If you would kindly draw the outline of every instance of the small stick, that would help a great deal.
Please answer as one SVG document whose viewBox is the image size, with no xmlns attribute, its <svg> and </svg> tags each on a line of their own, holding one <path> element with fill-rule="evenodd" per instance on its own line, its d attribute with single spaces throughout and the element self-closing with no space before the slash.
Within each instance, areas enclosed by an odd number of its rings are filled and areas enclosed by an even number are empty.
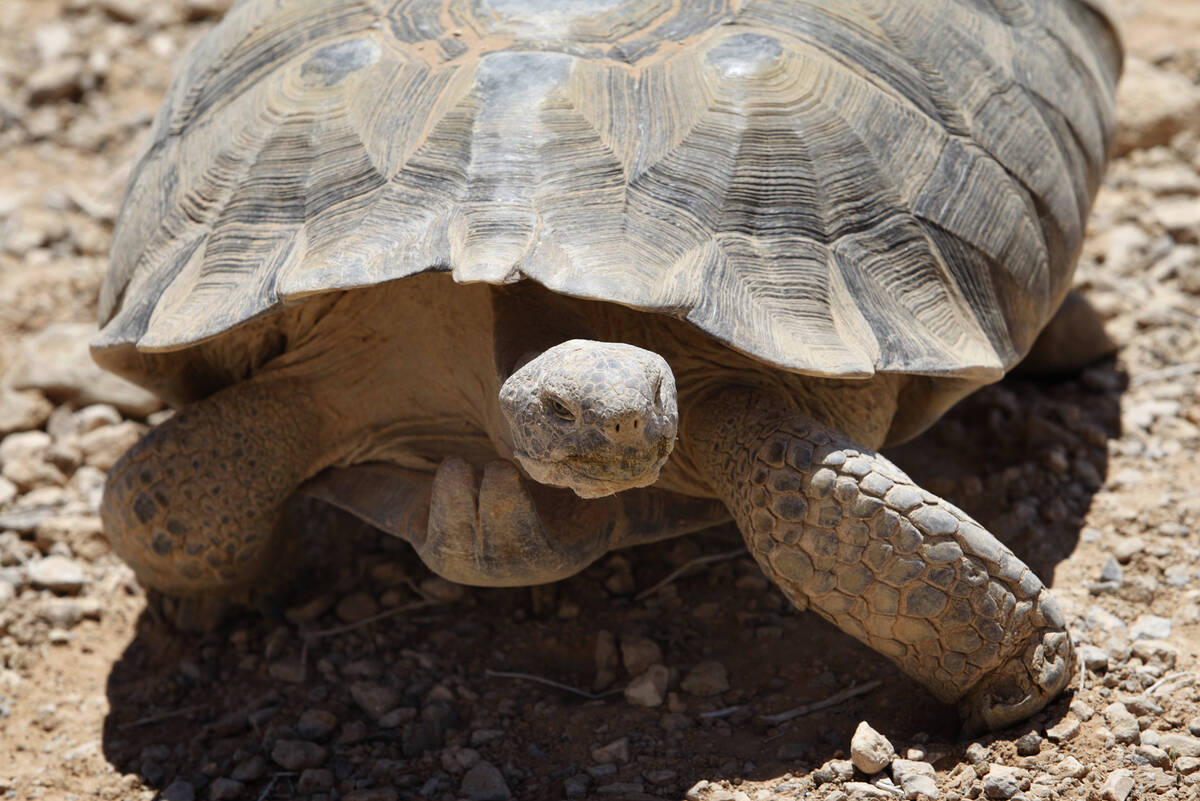
<svg viewBox="0 0 1200 801">
<path fill-rule="evenodd" d="M 747 550 L 743 547 L 733 551 L 694 558 L 678 568 L 656 584 L 636 595 L 634 601 L 640 601 L 654 594 L 674 581 L 693 567 L 725 561 L 747 554 Z"/>
<path fill-rule="evenodd" d="M 286 777 L 295 776 L 296 774 L 292 772 L 280 772 L 272 775 L 268 784 L 256 801 L 265 801 L 265 800 L 273 789 L 275 785 L 281 777 Z"/>
<path fill-rule="evenodd" d="M 144 717 L 122 724 L 119 728 L 123 730 L 166 720 L 177 717 L 189 715 L 195 712 L 204 710 L 208 708 L 208 704 L 201 704 L 176 709 Z"/>
<path fill-rule="evenodd" d="M 1155 682 L 1143 693 L 1148 696 L 1157 694 L 1157 691 L 1165 685 L 1179 685 L 1168 687 L 1169 691 L 1174 691 L 1190 685 L 1195 682 L 1195 677 L 1186 672 L 1179 672 L 1161 678 Z"/>
<path fill-rule="evenodd" d="M 851 698 L 868 693 L 881 686 L 882 680 L 876 679 L 861 685 L 853 686 L 834 694 L 823 700 L 800 706 L 784 712 L 771 715 L 759 715 L 760 720 L 774 724 L 782 723 L 818 710 L 833 706 Z"/>
<path fill-rule="evenodd" d="M 619 689 L 614 689 L 599 694 L 593 693 L 543 677 L 526 673 L 503 671 L 498 671 L 487 669 L 484 674 L 489 677 L 495 677 L 519 679 L 538 683 L 558 689 L 592 700 L 601 700 L 605 697 L 623 691 Z"/>
<path fill-rule="evenodd" d="M 1087 668 L 1086 670 L 1086 665 L 1081 659 L 1080 666 L 1079 687 L 1078 692 L 1082 694 L 1085 689 L 1085 683 Z"/>
<path fill-rule="evenodd" d="M 422 600 L 394 608 L 363 619 L 356 622 L 321 630 L 303 633 L 302 638 L 306 641 L 344 633 L 358 629 L 383 619 L 397 615 L 405 612 L 436 605 L 443 603 L 439 601 Z"/>
<path fill-rule="evenodd" d="M 709 719 L 716 719 L 728 717 L 740 710 L 744 708 L 744 705 L 738 705 L 701 713 L 700 712 L 699 717 Z"/>
</svg>

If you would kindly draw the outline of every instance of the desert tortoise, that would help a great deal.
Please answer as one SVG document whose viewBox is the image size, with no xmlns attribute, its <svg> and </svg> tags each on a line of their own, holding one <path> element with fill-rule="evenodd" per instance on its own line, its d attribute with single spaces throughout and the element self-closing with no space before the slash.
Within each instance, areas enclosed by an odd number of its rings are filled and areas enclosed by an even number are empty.
<svg viewBox="0 0 1200 801">
<path fill-rule="evenodd" d="M 180 597 L 216 596 L 263 581 L 290 540 L 278 522 L 283 501 L 302 486 L 410 541 L 431 569 L 458 582 L 498 586 L 551 581 L 574 573 L 610 549 L 698 530 L 733 516 L 757 562 L 797 606 L 812 609 L 889 658 L 977 726 L 997 727 L 1037 711 L 1067 683 L 1072 651 L 1061 612 L 1031 570 L 960 510 L 917 486 L 875 450 L 917 434 L 966 392 L 997 379 L 1025 353 L 1066 292 L 1111 133 L 1120 50 L 1108 17 L 1092 1 L 754 0 L 425 0 L 353 2 L 250 0 L 237 5 L 183 64 L 137 167 L 117 225 L 94 354 L 101 364 L 150 388 L 183 410 L 151 432 L 112 469 L 102 509 L 109 538 L 146 586 Z"/>
</svg>

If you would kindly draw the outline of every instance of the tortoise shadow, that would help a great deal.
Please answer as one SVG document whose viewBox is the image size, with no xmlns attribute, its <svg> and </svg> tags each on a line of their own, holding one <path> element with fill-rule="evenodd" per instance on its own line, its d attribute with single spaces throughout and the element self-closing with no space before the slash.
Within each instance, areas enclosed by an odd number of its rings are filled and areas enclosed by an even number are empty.
<svg viewBox="0 0 1200 801">
<path fill-rule="evenodd" d="M 429 574 L 405 543 L 379 534 L 339 511 L 306 502 L 291 510 L 314 551 L 287 615 L 242 613 L 210 635 L 177 634 L 144 612 L 135 637 L 109 675 L 103 749 L 109 762 L 159 790 L 183 779 L 198 797 L 307 798 L 407 799 L 454 798 L 466 771 L 476 760 L 492 763 L 517 799 L 563 798 L 567 786 L 627 798 L 679 798 L 699 780 L 769 780 L 780 792 L 805 786 L 803 775 L 830 758 L 843 757 L 858 720 L 868 720 L 899 747 L 920 746 L 939 769 L 964 759 L 956 716 L 879 656 L 809 613 L 798 613 L 765 581 L 748 555 L 710 561 L 645 597 L 637 595 L 697 557 L 739 549 L 742 538 L 732 527 L 613 554 L 567 581 L 531 590 L 465 588 L 460 595 L 438 583 L 423 585 L 448 601 L 428 605 L 417 593 Z M 964 400 L 921 437 L 888 453 L 914 479 L 976 516 L 1047 581 L 1078 541 L 1089 505 L 1107 473 L 1107 442 L 1119 435 L 1119 401 L 1126 381 L 1110 360 L 1067 380 L 1007 379 Z M 633 661 L 658 658 L 644 640 L 653 641 L 671 672 L 671 691 L 659 707 L 632 705 L 619 692 L 632 679 L 611 644 L 627 643 Z M 680 680 L 705 661 L 724 665 L 730 688 L 707 696 L 680 690 Z M 864 687 L 870 691 L 784 723 L 762 718 Z M 1004 737 L 1052 725 L 1066 713 L 1064 698 Z M 370 622 L 341 624 L 372 609 L 383 616 Z M 600 698 L 544 685 L 539 679 L 552 680 Z M 597 655 L 612 670 L 598 686 Z"/>
</svg>

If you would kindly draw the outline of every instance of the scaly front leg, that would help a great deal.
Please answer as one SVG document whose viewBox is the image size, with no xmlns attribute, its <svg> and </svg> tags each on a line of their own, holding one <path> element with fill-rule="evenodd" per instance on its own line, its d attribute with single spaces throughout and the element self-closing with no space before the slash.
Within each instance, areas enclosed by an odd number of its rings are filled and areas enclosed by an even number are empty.
<svg viewBox="0 0 1200 801">
<path fill-rule="evenodd" d="M 693 406 L 684 424 L 695 458 L 729 507 L 758 563 L 799 608 L 809 608 L 887 657 L 942 701 L 957 704 L 969 730 L 998 729 L 1034 714 L 1056 696 L 1069 681 L 1073 652 L 1060 608 L 1038 578 L 1015 555 L 961 510 L 919 487 L 886 458 L 781 403 L 750 390 L 730 389 Z"/>
</svg>

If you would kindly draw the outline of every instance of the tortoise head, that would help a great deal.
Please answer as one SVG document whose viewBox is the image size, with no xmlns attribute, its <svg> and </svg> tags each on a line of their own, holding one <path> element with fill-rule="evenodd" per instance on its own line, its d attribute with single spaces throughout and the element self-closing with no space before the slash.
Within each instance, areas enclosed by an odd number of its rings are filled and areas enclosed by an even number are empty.
<svg viewBox="0 0 1200 801">
<path fill-rule="evenodd" d="M 678 417 L 675 380 L 669 364 L 658 354 L 627 344 L 575 339 L 551 347 L 516 370 L 504 383 L 498 396 L 513 437 L 515 455 L 528 474 L 539 483 L 569 488 L 582 498 L 595 498 L 654 483 L 676 440 Z"/>
</svg>

